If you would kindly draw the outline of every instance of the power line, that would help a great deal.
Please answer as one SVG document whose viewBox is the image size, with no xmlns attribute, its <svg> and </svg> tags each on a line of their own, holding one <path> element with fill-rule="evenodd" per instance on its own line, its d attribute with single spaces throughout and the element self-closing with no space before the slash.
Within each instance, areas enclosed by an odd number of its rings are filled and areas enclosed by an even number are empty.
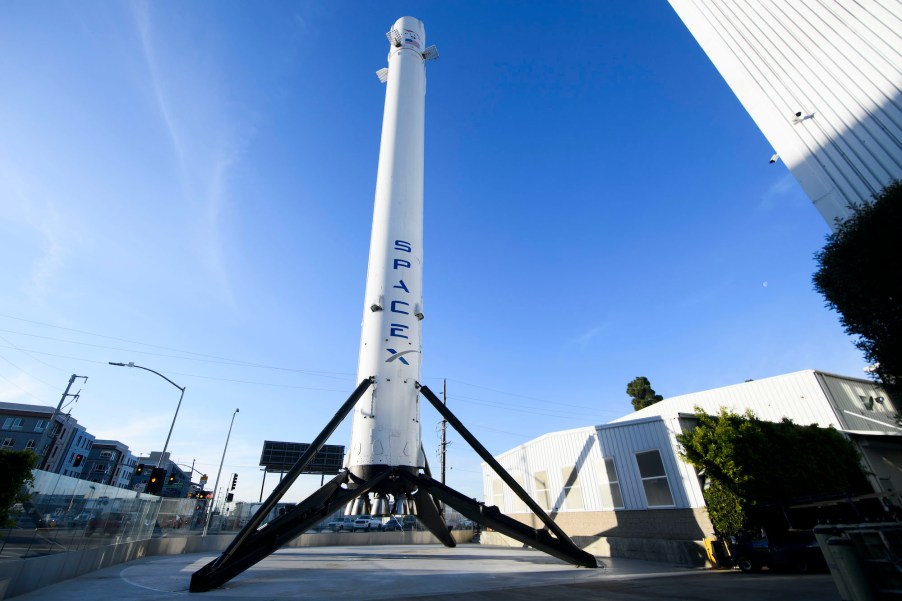
<svg viewBox="0 0 902 601">
<path fill-rule="evenodd" d="M 0 355 L 0 359 L 1 359 L 22 373 L 39 382 L 53 389 L 53 386 L 47 382 L 37 377 L 23 369 L 19 366 L 8 359 L 4 356 Z"/>
<path fill-rule="evenodd" d="M 348 372 L 337 372 L 276 366 L 190 351 L 123 338 L 22 318 L 0 313 L 0 317 L 80 334 L 179 353 L 176 355 L 91 343 L 0 328 L 2 332 L 40 339 L 107 350 L 236 367 L 245 367 L 281 371 L 346 381 L 355 375 Z M 458 395 L 454 397 L 466 402 L 505 409 L 512 409 L 550 417 L 585 416 L 584 412 L 620 415 L 613 411 L 567 403 L 548 401 L 540 398 L 449 378 L 453 382 L 463 385 L 511 397 L 515 397 L 541 403 L 553 408 L 545 409 Z M 271 387 L 332 392 L 343 392 L 344 390 L 311 387 L 228 378 L 222 378 L 182 372 L 171 372 L 177 375 L 202 379 Z M 6 347 L 23 353 L 35 360 L 55 369 L 59 369 L 32 357 L 29 353 L 100 364 L 106 362 L 22 348 L 1 335 L 0 337 L 11 346 Z M 561 407 L 568 407 L 579 411 L 567 411 L 555 410 Z M 30 375 L 11 363 L 16 368 Z"/>
<path fill-rule="evenodd" d="M 494 407 L 507 410 L 515 410 L 519 412 L 526 412 L 541 415 L 566 418 L 585 417 L 593 411 L 578 412 L 570 410 L 560 411 L 556 411 L 553 409 L 545 409 L 530 407 L 522 405 L 515 405 L 494 401 L 490 401 L 462 395 L 455 395 L 453 399 L 476 404 Z"/>
<path fill-rule="evenodd" d="M 470 383 L 455 379 L 449 378 L 452 382 L 501 394 L 509 396 L 517 397 L 544 403 L 557 405 L 561 405 L 594 412 L 595 408 L 572 404 L 564 403 L 556 401 L 552 402 L 545 399 L 506 391 Z"/>
<path fill-rule="evenodd" d="M 263 386 L 319 391 L 338 392 L 346 392 L 346 389 L 332 389 L 266 382 L 252 381 L 201 375 L 182 372 L 176 372 L 167 370 L 167 373 L 188 377 L 203 379 Z M 29 349 L 28 352 L 38 354 L 102 365 L 106 365 L 107 361 L 102 361 L 38 351 Z M 15 347 L 11 347 L 0 345 L 0 348 L 16 348 L 16 350 L 22 350 Z"/>
<path fill-rule="evenodd" d="M 166 350 L 183 354 L 176 355 L 103 345 L 29 333 L 14 330 L 0 329 L 3 332 L 36 338 L 85 346 L 155 356 L 235 366 L 249 367 L 291 372 L 303 373 L 325 377 L 343 376 L 354 375 L 347 372 L 339 372 L 308 370 L 270 365 L 183 350 L 137 341 L 98 334 L 80 330 L 9 316 L 1 313 L 0 317 L 6 317 L 23 321 L 111 340 Z M 196 357 L 187 357 L 182 355 L 193 355 Z"/>
<path fill-rule="evenodd" d="M 30 392 L 20 386 L 20 385 L 4 376 L 5 375 L 0 374 L 0 378 L 6 381 L 13 386 L 17 388 L 25 394 L 30 397 L 38 401 L 43 404 L 46 404 L 46 400 L 39 398 Z"/>
<path fill-rule="evenodd" d="M 0 340 L 1 339 L 23 353 L 30 358 L 44 365 L 53 369 L 61 372 L 66 373 L 66 370 L 57 367 L 43 361 L 29 354 L 25 351 L 20 348 L 8 339 L 6 337 L 0 336 Z M 49 386 L 51 386 L 45 382 L 42 382 Z"/>
<path fill-rule="evenodd" d="M 585 417 L 584 413 L 569 411 L 564 412 L 527 407 L 522 405 L 515 405 L 475 398 L 457 394 L 454 398 L 466 403 L 492 407 L 505 410 L 512 409 L 522 412 L 548 417 L 555 417 L 563 419 L 572 419 L 576 417 Z M 226 378 L 182 372 L 166 371 L 170 374 L 193 378 L 268 387 L 340 393 L 347 391 L 344 389 L 334 389 L 267 382 L 244 380 L 232 378 Z M 106 365 L 106 361 L 102 361 L 27 349 L 27 352 L 37 354 L 102 365 Z M 26 352 L 26 349 L 0 345 L 0 348 L 10 348 Z M 38 399 L 14 383 L 9 382 L 33 398 Z M 615 413 L 608 411 L 601 411 L 605 413 Z M 15 367 L 19 368 L 11 363 Z"/>
</svg>

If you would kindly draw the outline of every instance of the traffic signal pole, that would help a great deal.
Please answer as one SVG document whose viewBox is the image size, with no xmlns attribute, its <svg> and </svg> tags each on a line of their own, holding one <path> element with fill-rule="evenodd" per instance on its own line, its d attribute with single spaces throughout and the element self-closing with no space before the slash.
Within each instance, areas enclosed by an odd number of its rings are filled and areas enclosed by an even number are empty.
<svg viewBox="0 0 902 601">
<path fill-rule="evenodd" d="M 235 418 L 239 410 L 237 407 L 232 416 L 219 468 L 213 489 L 214 493 L 214 497 L 211 501 L 209 508 L 209 511 L 202 534 L 202 536 L 206 536 L 212 518 L 215 505 L 216 497 L 218 493 L 218 486 L 225 457 L 227 450 L 230 437 Z"/>
</svg>

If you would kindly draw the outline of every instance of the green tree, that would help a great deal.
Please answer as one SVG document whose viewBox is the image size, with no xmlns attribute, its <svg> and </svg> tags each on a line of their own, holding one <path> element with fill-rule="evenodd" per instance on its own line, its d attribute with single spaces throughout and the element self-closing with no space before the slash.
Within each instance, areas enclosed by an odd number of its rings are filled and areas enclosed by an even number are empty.
<svg viewBox="0 0 902 601">
<path fill-rule="evenodd" d="M 626 392 L 631 398 L 632 405 L 636 411 L 644 408 L 661 401 L 663 397 L 655 393 L 647 377 L 643 376 L 635 377 L 627 386 Z"/>
<path fill-rule="evenodd" d="M 834 429 L 797 425 L 788 420 L 776 423 L 758 420 L 750 411 L 741 415 L 722 409 L 717 416 L 706 415 L 700 408 L 696 408 L 697 427 L 676 437 L 682 448 L 681 456 L 707 480 L 704 495 L 710 518 L 716 531 L 723 535 L 733 534 L 747 526 L 749 521 L 749 510 L 757 505 L 780 502 L 800 497 L 839 494 L 863 494 L 872 491 L 861 465 L 859 453 L 852 443 Z"/>
<path fill-rule="evenodd" d="M 819 268 L 813 276 L 814 288 L 825 298 L 827 307 L 838 312 L 846 333 L 857 338 L 855 344 L 863 353 L 867 361 L 876 364 L 876 374 L 892 397 L 898 399 L 902 389 L 902 277 L 902 251 L 899 243 L 902 230 L 902 181 L 894 181 L 870 201 L 851 206 L 853 215 L 839 224 L 835 232 L 829 235 L 825 247 L 815 255 Z"/>
<path fill-rule="evenodd" d="M 13 505 L 24 500 L 23 492 L 25 484 L 30 483 L 33 478 L 32 471 L 37 463 L 38 458 L 36 454 L 30 450 L 18 451 L 0 450 L 0 526 L 10 526 L 12 521 L 10 518 L 9 513 Z"/>
</svg>

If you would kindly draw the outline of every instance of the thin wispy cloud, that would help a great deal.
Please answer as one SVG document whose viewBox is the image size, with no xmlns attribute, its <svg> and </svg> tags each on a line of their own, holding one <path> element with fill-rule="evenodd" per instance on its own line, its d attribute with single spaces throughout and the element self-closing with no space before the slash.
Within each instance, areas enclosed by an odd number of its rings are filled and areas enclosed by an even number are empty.
<svg viewBox="0 0 902 601">
<path fill-rule="evenodd" d="M 585 331 L 574 339 L 572 342 L 582 350 L 586 349 L 592 341 L 594 339 L 603 331 L 608 328 L 608 324 L 602 324 L 602 325 L 593 327 Z"/>
<path fill-rule="evenodd" d="M 31 282 L 33 289 L 38 295 L 46 291 L 48 285 L 57 273 L 62 270 L 65 265 L 66 248 L 62 241 L 61 231 L 64 221 L 56 207 L 50 205 L 43 212 L 41 221 L 37 224 L 44 241 L 42 254 L 33 263 L 31 278 Z"/>
<path fill-rule="evenodd" d="M 760 211 L 768 211 L 783 208 L 789 203 L 796 204 L 800 198 L 805 199 L 804 195 L 795 179 L 789 171 L 770 185 L 761 197 L 756 208 Z"/>
<path fill-rule="evenodd" d="M 196 52 L 195 56 L 183 56 L 172 52 L 173 45 L 160 41 L 158 30 L 154 24 L 153 4 L 142 3 L 135 5 L 134 14 L 154 100 L 172 147 L 179 174 L 179 186 L 186 215 L 193 215 L 194 221 L 186 224 L 196 248 L 198 259 L 215 285 L 216 298 L 235 308 L 226 252 L 227 242 L 223 238 L 223 219 L 230 199 L 229 188 L 231 171 L 240 160 L 254 130 L 241 131 L 242 116 L 233 114 L 223 106 L 223 98 L 230 96 L 217 75 L 216 60 L 209 58 L 216 53 L 196 42 L 181 44 Z M 192 61 L 200 56 L 204 60 Z"/>
<path fill-rule="evenodd" d="M 4 218 L 32 232 L 39 241 L 30 264 L 29 278 L 26 284 L 27 294 L 35 298 L 42 298 L 52 286 L 53 281 L 65 266 L 65 260 L 69 253 L 74 234 L 78 227 L 76 219 L 64 214 L 54 203 L 35 200 L 36 193 L 30 189 L 24 178 L 20 177 L 15 166 L 4 157 L 0 162 L 0 194 L 4 199 Z"/>
<path fill-rule="evenodd" d="M 184 152 L 180 134 L 175 124 L 166 91 L 166 87 L 162 84 L 158 60 L 153 41 L 151 15 L 148 2 L 139 2 L 134 5 L 135 20 L 137 25 L 143 54 L 147 67 L 156 104 L 176 154 L 183 178 L 185 177 Z"/>
</svg>

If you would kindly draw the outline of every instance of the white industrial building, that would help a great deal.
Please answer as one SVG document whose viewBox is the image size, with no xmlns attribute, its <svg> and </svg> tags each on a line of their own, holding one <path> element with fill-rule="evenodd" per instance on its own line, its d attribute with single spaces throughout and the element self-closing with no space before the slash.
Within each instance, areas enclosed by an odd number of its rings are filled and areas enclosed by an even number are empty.
<svg viewBox="0 0 902 601">
<path fill-rule="evenodd" d="M 694 427 L 695 406 L 713 415 L 723 407 L 740 414 L 751 409 L 760 420 L 779 421 L 787 417 L 797 424 L 836 428 L 857 444 L 876 491 L 902 490 L 902 430 L 894 422 L 895 408 L 884 390 L 871 381 L 808 370 L 670 398 L 607 424 L 547 434 L 495 457 L 576 542 L 601 555 L 635 557 L 685 563 L 700 563 L 704 557 L 701 540 L 714 535 L 707 516 L 700 481 L 694 469 L 680 459 L 676 435 Z M 485 502 L 518 519 L 538 526 L 523 504 L 487 465 L 483 465 Z M 483 541 L 502 544 L 508 541 L 491 532 Z"/>
<path fill-rule="evenodd" d="M 670 0 L 670 3 L 831 228 L 835 228 L 836 219 L 849 217 L 848 203 L 867 200 L 894 179 L 902 179 L 902 56 L 899 33 L 902 29 L 902 3 L 897 0 L 863 0 L 835 2 L 816 0 Z"/>
</svg>

